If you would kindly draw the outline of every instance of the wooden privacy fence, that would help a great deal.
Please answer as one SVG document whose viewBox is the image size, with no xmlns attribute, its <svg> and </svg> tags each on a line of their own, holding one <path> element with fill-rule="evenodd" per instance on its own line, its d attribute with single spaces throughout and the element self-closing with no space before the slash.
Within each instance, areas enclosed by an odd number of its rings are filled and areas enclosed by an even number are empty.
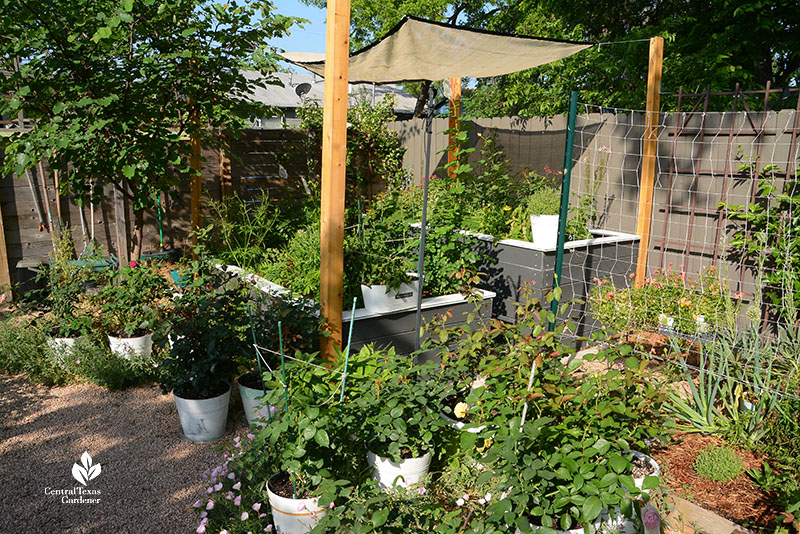
<svg viewBox="0 0 800 534">
<path fill-rule="evenodd" d="M 738 166 L 749 157 L 759 156 L 759 165 L 778 163 L 783 177 L 795 176 L 800 132 L 800 110 L 703 112 L 702 95 L 693 96 L 701 104 L 659 116 L 654 202 L 647 271 L 674 263 L 691 272 L 714 263 L 726 270 L 729 290 L 752 296 L 756 284 L 746 266 L 729 260 L 725 252 L 728 218 L 717 208 L 722 201 L 745 205 L 754 200 L 754 182 L 738 171 Z M 571 206 L 575 206 L 580 196 L 592 192 L 601 161 L 605 158 L 603 174 L 595 191 L 599 228 L 635 234 L 645 125 L 645 113 L 583 105 L 579 110 L 573 165 Z M 292 130 L 247 130 L 241 139 L 231 142 L 232 159 L 221 158 L 219 150 L 203 149 L 203 196 L 218 200 L 233 191 L 252 201 L 265 190 L 273 197 L 302 192 L 302 180 L 317 176 L 316 169 L 308 170 L 306 133 Z M 510 160 L 513 173 L 528 169 L 544 174 L 545 168 L 558 169 L 563 165 L 566 117 L 528 119 L 506 118 L 470 120 L 470 143 L 477 148 L 470 158 L 479 159 L 480 135 L 494 134 Z M 13 280 L 20 280 L 16 265 L 23 260 L 45 260 L 52 247 L 49 233 L 41 231 L 28 180 L 10 177 L 0 181 L 0 205 L 5 232 L 6 250 Z M 131 235 L 132 212 L 127 205 L 119 229 L 114 207 L 114 196 L 109 187 L 101 204 L 95 207 L 94 233 L 99 243 L 120 257 L 119 239 Z M 164 232 L 167 245 L 186 247 L 190 225 L 189 181 L 184 179 L 174 198 L 164 203 Z M 403 163 L 418 184 L 424 169 L 424 120 L 391 123 L 406 150 Z M 446 163 L 447 118 L 434 120 L 432 170 Z M 63 221 L 71 226 L 77 243 L 83 243 L 80 214 L 72 199 L 61 198 Z M 155 249 L 159 243 L 155 208 L 146 214 L 143 249 Z M 51 182 L 46 190 L 53 212 L 57 199 Z M 90 232 L 90 212 L 86 208 L 86 233 Z"/>
<path fill-rule="evenodd" d="M 49 231 L 40 229 L 37 202 L 41 205 L 46 219 L 48 203 L 52 218 L 56 219 L 56 206 L 60 201 L 63 224 L 69 225 L 80 254 L 92 230 L 98 244 L 108 253 L 124 259 L 126 252 L 125 244 L 133 234 L 133 212 L 129 202 L 121 200 L 110 185 L 105 187 L 102 201 L 92 209 L 86 205 L 82 222 L 80 210 L 72 197 L 58 197 L 52 179 L 46 179 L 46 198 L 42 197 L 41 179 L 38 169 L 33 169 L 32 177 L 37 186 L 37 200 L 25 176 L 0 179 L 0 206 L 6 244 L 6 253 L 12 282 L 21 283 L 31 275 L 23 266 L 46 260 L 53 247 Z M 301 179 L 308 178 L 306 136 L 304 132 L 289 130 L 247 130 L 240 139 L 231 140 L 230 147 L 232 155 L 229 159 L 216 148 L 204 147 L 202 173 L 203 197 L 220 201 L 224 194 L 237 193 L 246 200 L 257 200 L 264 191 L 273 196 L 288 194 L 303 187 Z M 165 244 L 169 247 L 188 248 L 190 228 L 190 180 L 185 176 L 176 191 L 162 197 L 162 220 Z M 159 235 L 156 205 L 144 214 L 143 251 L 159 248 Z M 49 162 L 44 161 L 41 167 L 46 177 L 50 174 Z"/>
</svg>

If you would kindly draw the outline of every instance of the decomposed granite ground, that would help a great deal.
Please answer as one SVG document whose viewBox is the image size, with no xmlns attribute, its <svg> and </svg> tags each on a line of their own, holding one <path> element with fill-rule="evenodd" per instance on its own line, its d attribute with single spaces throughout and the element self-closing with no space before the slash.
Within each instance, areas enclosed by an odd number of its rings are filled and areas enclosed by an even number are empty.
<svg viewBox="0 0 800 534">
<path fill-rule="evenodd" d="M 157 387 L 152 385 L 114 392 L 87 383 L 49 389 L 29 384 L 23 377 L 0 375 L 0 533 L 17 534 L 127 534 L 191 533 L 196 529 L 199 520 L 191 504 L 205 495 L 203 471 L 222 462 L 222 454 L 215 443 L 195 444 L 180 439 L 177 412 L 171 395 L 162 395 Z M 80 464 L 83 451 L 89 452 L 93 463 L 101 466 L 101 473 L 83 486 L 72 476 L 73 464 Z M 225 439 L 246 432 L 238 422 Z M 84 490 L 83 495 L 62 493 L 78 487 Z"/>
</svg>

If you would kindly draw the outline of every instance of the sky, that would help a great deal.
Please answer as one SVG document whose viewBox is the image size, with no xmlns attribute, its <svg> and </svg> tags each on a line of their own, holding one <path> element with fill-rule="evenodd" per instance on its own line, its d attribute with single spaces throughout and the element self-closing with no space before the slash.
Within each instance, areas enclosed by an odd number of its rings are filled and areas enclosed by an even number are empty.
<svg viewBox="0 0 800 534">
<path fill-rule="evenodd" d="M 283 15 L 300 17 L 311 21 L 302 28 L 298 26 L 293 26 L 290 36 L 275 40 L 270 43 L 288 52 L 314 52 L 325 53 L 326 10 L 304 4 L 298 0 L 272 0 L 279 14 Z"/>
</svg>

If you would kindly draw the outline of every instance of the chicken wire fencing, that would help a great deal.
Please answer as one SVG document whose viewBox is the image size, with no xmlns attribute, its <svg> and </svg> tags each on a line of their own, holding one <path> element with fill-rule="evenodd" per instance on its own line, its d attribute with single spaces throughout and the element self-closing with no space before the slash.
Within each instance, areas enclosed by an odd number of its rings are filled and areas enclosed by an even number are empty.
<svg viewBox="0 0 800 534">
<path fill-rule="evenodd" d="M 570 198 L 570 215 L 573 231 L 585 222 L 594 239 L 568 235 L 561 282 L 565 299 L 576 298 L 586 302 L 572 306 L 571 318 L 577 323 L 577 335 L 586 335 L 605 327 L 636 348 L 660 358 L 678 354 L 683 365 L 710 369 L 709 358 L 727 350 L 724 367 L 716 370 L 716 375 L 732 375 L 750 383 L 760 379 L 762 389 L 769 388 L 779 372 L 796 376 L 800 368 L 797 331 L 800 296 L 800 188 L 798 184 L 798 141 L 800 110 L 708 112 L 694 110 L 659 114 L 656 173 L 646 279 L 635 281 L 639 239 L 636 235 L 646 113 L 580 104 L 577 118 Z"/>
</svg>

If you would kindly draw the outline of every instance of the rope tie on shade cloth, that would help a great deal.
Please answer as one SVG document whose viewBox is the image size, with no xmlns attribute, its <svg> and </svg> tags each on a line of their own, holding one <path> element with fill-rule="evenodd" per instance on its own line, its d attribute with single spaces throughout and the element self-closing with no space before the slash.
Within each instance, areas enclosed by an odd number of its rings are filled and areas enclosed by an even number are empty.
<svg viewBox="0 0 800 534">
<path fill-rule="evenodd" d="M 601 42 L 597 42 L 598 50 L 599 50 L 601 46 L 606 45 L 625 44 L 632 43 L 645 42 L 649 42 L 651 38 L 642 38 L 644 39 L 624 40 L 619 41 Z"/>
</svg>

